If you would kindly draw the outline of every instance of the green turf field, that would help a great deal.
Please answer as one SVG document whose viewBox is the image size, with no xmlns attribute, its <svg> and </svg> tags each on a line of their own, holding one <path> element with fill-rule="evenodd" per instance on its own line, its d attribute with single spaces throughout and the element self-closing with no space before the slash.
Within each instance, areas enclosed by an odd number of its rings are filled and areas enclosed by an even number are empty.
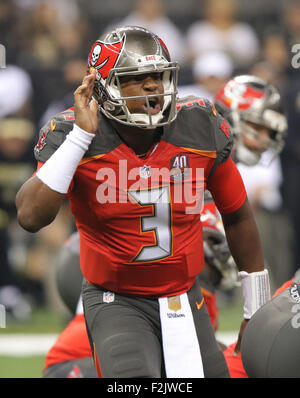
<svg viewBox="0 0 300 398">
<path fill-rule="evenodd" d="M 2 335 L 33 334 L 58 334 L 64 327 L 67 324 L 68 320 L 66 316 L 59 315 L 49 310 L 39 310 L 33 312 L 30 322 L 23 324 L 7 324 L 6 329 L 0 329 L 0 340 Z M 40 378 L 44 363 L 45 355 L 23 356 L 19 357 L 3 355 L 0 354 L 0 378 Z M 233 306 L 224 305 L 219 308 L 219 331 L 227 331 L 238 330 L 240 325 L 242 314 L 242 305 L 238 299 Z"/>
<path fill-rule="evenodd" d="M 42 369 L 44 365 L 44 361 L 45 357 L 43 356 L 37 356 L 21 357 L 21 358 L 6 356 L 0 356 L 0 366 L 1 378 L 31 378 L 40 377 Z"/>
<path fill-rule="evenodd" d="M 2 335 L 31 334 L 59 333 L 65 326 L 68 320 L 63 316 L 49 310 L 35 310 L 32 315 L 30 321 L 23 323 L 12 323 L 7 320 L 6 329 L 0 329 L 0 341 Z M 40 377 L 42 369 L 43 369 L 45 356 L 43 355 L 25 356 L 19 357 L 3 355 L 0 354 L 0 378 L 25 378 Z"/>
<path fill-rule="evenodd" d="M 18 323 L 10 322 L 8 318 L 7 324 L 5 329 L 0 329 L 0 337 L 2 333 L 55 333 L 60 331 L 65 326 L 68 321 L 67 315 L 58 314 L 53 311 L 44 309 L 34 310 L 29 321 L 22 323 Z"/>
</svg>

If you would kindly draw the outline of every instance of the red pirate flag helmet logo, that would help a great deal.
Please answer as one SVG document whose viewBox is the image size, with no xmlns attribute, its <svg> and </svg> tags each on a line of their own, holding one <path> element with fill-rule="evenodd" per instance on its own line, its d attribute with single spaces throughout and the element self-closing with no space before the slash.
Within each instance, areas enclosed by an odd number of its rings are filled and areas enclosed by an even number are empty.
<svg viewBox="0 0 300 398">
<path fill-rule="evenodd" d="M 237 106 L 237 110 L 242 111 L 248 110 L 258 100 L 259 100 L 266 94 L 264 89 L 257 89 L 248 84 L 239 82 L 234 79 L 232 79 L 217 93 L 216 97 L 216 101 L 219 102 L 228 109 L 232 109 L 233 104 Z"/>
<path fill-rule="evenodd" d="M 99 40 L 94 43 L 89 54 L 88 61 L 88 67 L 94 67 L 100 73 L 102 78 L 106 79 L 111 69 L 114 68 L 124 47 L 125 39 L 125 34 L 120 41 L 113 43 L 107 43 L 99 41 Z"/>
</svg>

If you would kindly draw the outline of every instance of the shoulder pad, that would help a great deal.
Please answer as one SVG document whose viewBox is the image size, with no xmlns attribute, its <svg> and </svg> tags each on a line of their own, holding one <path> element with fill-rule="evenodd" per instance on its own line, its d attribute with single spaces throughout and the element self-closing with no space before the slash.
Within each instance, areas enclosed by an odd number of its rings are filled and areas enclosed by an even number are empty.
<svg viewBox="0 0 300 398">
<path fill-rule="evenodd" d="M 214 153 L 219 163 L 223 162 L 229 157 L 233 144 L 233 140 L 228 122 L 217 112 L 214 105 L 208 100 L 203 98 L 192 96 L 188 96 L 178 100 L 177 106 L 178 114 L 176 119 L 171 125 L 166 128 L 166 140 L 174 145 L 197 150 L 210 153 Z"/>
<path fill-rule="evenodd" d="M 207 108 L 209 104 L 209 100 L 191 95 L 181 98 L 179 98 L 177 102 L 177 109 L 178 113 L 181 109 L 186 108 L 188 108 L 197 106 L 205 109 L 206 108 Z"/>
<path fill-rule="evenodd" d="M 46 125 L 42 127 L 39 133 L 39 138 L 37 143 L 34 149 L 34 154 L 37 161 L 46 162 L 57 149 L 61 145 L 65 139 L 67 134 L 73 129 L 73 125 L 75 120 L 74 112 L 73 108 L 70 108 L 65 111 L 60 113 L 52 118 Z"/>
</svg>

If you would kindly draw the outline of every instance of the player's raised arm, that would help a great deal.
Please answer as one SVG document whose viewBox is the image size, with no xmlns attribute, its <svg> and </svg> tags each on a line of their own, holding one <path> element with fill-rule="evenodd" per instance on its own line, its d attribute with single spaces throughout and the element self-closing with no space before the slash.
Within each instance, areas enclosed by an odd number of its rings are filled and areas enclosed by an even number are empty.
<svg viewBox="0 0 300 398">
<path fill-rule="evenodd" d="M 78 87 L 74 94 L 75 124 L 64 141 L 59 147 L 37 172 L 36 175 L 25 182 L 18 192 L 16 198 L 16 204 L 19 224 L 25 229 L 30 232 L 36 232 L 53 221 L 57 214 L 64 198 L 67 193 L 76 170 L 79 163 L 90 144 L 98 127 L 98 115 L 97 104 L 93 99 L 90 103 L 96 73 L 92 72 L 91 74 L 84 77 L 82 85 Z"/>
</svg>

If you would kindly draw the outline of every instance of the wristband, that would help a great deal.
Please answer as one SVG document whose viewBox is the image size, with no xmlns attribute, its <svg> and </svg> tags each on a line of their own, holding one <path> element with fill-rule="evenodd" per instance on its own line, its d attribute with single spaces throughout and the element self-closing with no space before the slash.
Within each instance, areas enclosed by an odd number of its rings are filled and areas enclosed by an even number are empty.
<svg viewBox="0 0 300 398">
<path fill-rule="evenodd" d="M 71 182 L 78 165 L 88 148 L 95 134 L 90 134 L 83 130 L 74 123 L 73 129 L 66 137 L 65 141 L 61 145 L 37 172 L 36 175 L 41 181 L 51 189 L 59 193 L 63 194 L 67 193 Z"/>
<path fill-rule="evenodd" d="M 269 275 L 267 268 L 263 271 L 250 273 L 243 271 L 239 271 L 238 275 L 241 281 L 242 286 L 242 290 L 244 298 L 244 319 L 250 319 L 257 310 L 267 302 L 271 298 L 270 293 Z"/>
</svg>

